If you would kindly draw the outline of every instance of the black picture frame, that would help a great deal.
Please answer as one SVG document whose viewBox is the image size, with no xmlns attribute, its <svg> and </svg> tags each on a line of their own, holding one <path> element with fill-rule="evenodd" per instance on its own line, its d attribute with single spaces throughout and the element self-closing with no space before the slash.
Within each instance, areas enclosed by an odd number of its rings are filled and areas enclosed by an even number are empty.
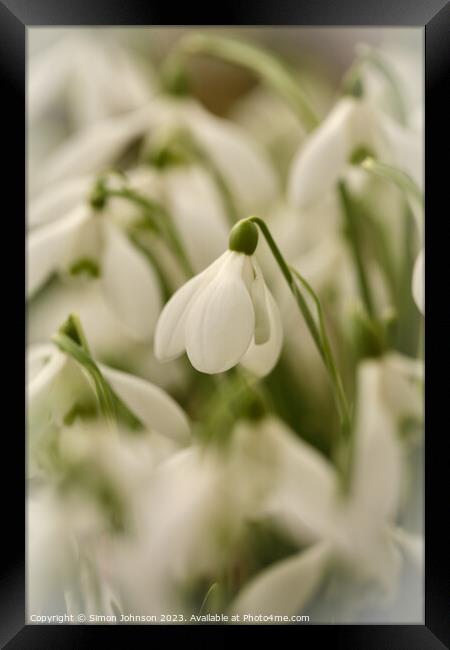
<svg viewBox="0 0 450 650">
<path fill-rule="evenodd" d="M 443 220 L 448 221 L 448 162 L 439 163 L 440 154 L 449 154 L 450 6 L 446 0 L 397 0 L 388 3 L 380 0 L 293 0 L 268 3 L 248 0 L 232 7 L 227 2 L 214 7 L 216 15 L 206 14 L 205 6 L 157 4 L 148 0 L 98 0 L 94 2 L 62 2 L 58 0 L 0 0 L 0 76 L 4 135 L 11 136 L 11 146 L 3 148 L 4 180 L 3 193 L 13 198 L 7 220 L 9 246 L 14 257 L 14 267 L 9 260 L 3 277 L 9 279 L 3 291 L 8 307 L 4 317 L 7 327 L 6 364 L 19 370 L 15 384 L 9 384 L 5 390 L 18 397 L 12 416 L 4 418 L 3 442 L 5 446 L 2 473 L 5 477 L 0 594 L 0 643 L 9 649 L 26 648 L 93 648 L 110 634 L 116 644 L 129 643 L 130 635 L 144 643 L 174 640 L 174 635 L 182 632 L 184 641 L 210 645 L 209 636 L 214 629 L 207 626 L 114 626 L 25 626 L 25 556 L 24 495 L 25 423 L 17 414 L 24 411 L 22 366 L 16 358 L 23 341 L 12 342 L 11 336 L 25 334 L 25 313 L 20 293 L 24 287 L 25 183 L 25 116 L 26 28 L 31 26 L 120 25 L 170 25 L 172 19 L 179 25 L 421 26 L 425 28 L 426 112 L 425 146 L 426 156 L 426 237 L 427 261 L 426 284 L 427 306 L 426 355 L 426 482 L 425 625 L 304 625 L 289 629 L 307 643 L 330 642 L 334 648 L 374 650 L 432 650 L 450 646 L 448 550 L 450 546 L 445 524 L 448 478 L 446 415 L 448 379 L 450 312 L 440 306 L 449 292 L 444 280 L 448 277 L 446 249 L 448 239 L 443 234 Z M 249 635 L 248 627 L 221 627 L 220 639 L 213 643 L 225 645 L 240 635 Z M 259 628 L 265 635 L 280 634 L 274 627 Z"/>
</svg>

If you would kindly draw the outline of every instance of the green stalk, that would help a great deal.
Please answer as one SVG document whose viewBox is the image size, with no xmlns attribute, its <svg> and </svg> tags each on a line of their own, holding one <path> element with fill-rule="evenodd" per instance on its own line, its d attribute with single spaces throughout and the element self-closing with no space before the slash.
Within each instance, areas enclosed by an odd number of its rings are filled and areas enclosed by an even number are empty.
<svg viewBox="0 0 450 650">
<path fill-rule="evenodd" d="M 422 192 L 414 180 L 409 174 L 395 167 L 379 161 L 371 157 L 366 157 L 361 163 L 361 167 L 366 171 L 385 180 L 387 180 L 397 186 L 399 190 L 403 191 L 407 196 L 411 196 L 418 205 L 419 207 L 424 208 L 424 200 Z"/>
<path fill-rule="evenodd" d="M 177 57 L 177 63 L 179 64 L 180 53 L 186 55 L 204 54 L 217 57 L 230 63 L 245 67 L 260 78 L 290 105 L 308 131 L 312 130 L 319 124 L 319 120 L 305 95 L 301 89 L 295 76 L 284 62 L 262 48 L 237 40 L 222 36 L 196 33 L 188 35 L 181 40 L 172 56 Z M 166 66 L 171 67 L 171 56 Z"/>
<path fill-rule="evenodd" d="M 191 132 L 186 129 L 177 129 L 170 137 L 152 152 L 147 160 L 153 165 L 161 169 L 171 165 L 194 162 L 200 164 L 211 178 L 217 188 L 222 200 L 228 220 L 231 226 L 238 220 L 238 212 L 230 189 L 222 174 L 208 153 L 200 144 Z"/>
<path fill-rule="evenodd" d="M 162 205 L 152 200 L 142 196 L 137 192 L 129 188 L 125 188 L 117 190 L 109 189 L 104 187 L 105 197 L 115 197 L 127 199 L 142 208 L 143 212 L 153 229 L 161 235 L 169 246 L 178 257 L 184 271 L 188 277 L 195 275 L 194 271 L 181 243 L 179 234 L 168 213 Z"/>
<path fill-rule="evenodd" d="M 338 191 L 343 215 L 357 275 L 361 297 L 369 316 L 374 319 L 375 313 L 375 309 L 369 282 L 364 264 L 363 259 L 358 231 L 354 205 L 351 199 L 345 183 L 341 180 L 338 184 Z"/>
<path fill-rule="evenodd" d="M 265 222 L 261 219 L 257 217 L 250 217 L 249 221 L 257 224 L 265 238 L 270 249 L 288 285 L 290 290 L 294 297 L 306 322 L 312 337 L 315 342 L 320 355 L 324 361 L 324 353 L 322 347 L 320 334 L 310 310 L 300 291 L 299 290 L 292 273 L 282 254 L 278 248 Z"/>
<path fill-rule="evenodd" d="M 249 221 L 257 224 L 265 238 L 270 249 L 290 289 L 303 316 L 320 355 L 330 377 L 341 422 L 341 430 L 343 437 L 347 437 L 351 427 L 351 415 L 343 387 L 342 381 L 334 358 L 325 325 L 321 304 L 316 294 L 304 278 L 294 269 L 287 264 L 264 221 L 256 217 L 250 217 Z M 317 326 L 313 316 L 298 286 L 296 279 L 301 283 L 315 303 L 318 312 L 319 326 Z"/>
<path fill-rule="evenodd" d="M 331 376 L 335 399 L 340 415 L 342 428 L 348 435 L 351 424 L 351 414 L 343 386 L 342 380 L 339 373 L 332 351 L 325 324 L 323 310 L 319 298 L 307 281 L 297 270 L 291 267 L 293 273 L 305 288 L 315 303 L 318 315 L 321 340 L 324 353 L 324 358 L 326 366 Z"/>
<path fill-rule="evenodd" d="M 72 358 L 86 371 L 93 381 L 100 408 L 107 421 L 111 424 L 122 420 L 130 430 L 136 430 L 144 428 L 141 422 L 116 394 L 107 381 L 91 355 L 85 335 L 78 317 L 72 314 L 52 338 L 53 342 L 57 345 L 60 350 Z"/>
</svg>

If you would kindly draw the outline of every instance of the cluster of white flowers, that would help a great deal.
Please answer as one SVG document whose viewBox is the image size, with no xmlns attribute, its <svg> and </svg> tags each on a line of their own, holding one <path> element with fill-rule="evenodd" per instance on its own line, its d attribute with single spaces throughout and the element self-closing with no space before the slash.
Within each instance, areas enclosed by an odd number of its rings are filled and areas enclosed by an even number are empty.
<svg viewBox="0 0 450 650">
<path fill-rule="evenodd" d="M 29 56 L 28 120 L 30 140 L 27 233 L 28 365 L 27 369 L 28 613 L 119 616 L 179 614 L 178 623 L 208 612 L 233 616 L 310 614 L 312 622 L 420 622 L 422 618 L 422 511 L 424 256 L 423 243 L 422 76 L 410 63 L 421 52 L 418 37 L 412 32 L 410 47 L 360 46 L 343 81 L 286 69 L 271 52 L 231 38 L 186 30 L 154 70 L 150 50 L 136 53 L 132 29 L 121 36 L 77 30 L 61 34 Z M 203 50 L 258 74 L 266 85 L 246 92 L 224 118 L 216 116 L 190 94 L 186 59 Z"/>
</svg>

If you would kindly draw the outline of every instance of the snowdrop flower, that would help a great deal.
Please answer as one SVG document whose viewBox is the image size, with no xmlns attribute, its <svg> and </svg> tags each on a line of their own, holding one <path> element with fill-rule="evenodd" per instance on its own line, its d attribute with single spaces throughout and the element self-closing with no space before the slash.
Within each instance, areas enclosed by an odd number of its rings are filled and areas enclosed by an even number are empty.
<svg viewBox="0 0 450 650">
<path fill-rule="evenodd" d="M 386 115 L 381 114 L 366 101 L 350 97 L 342 97 L 318 128 L 314 131 L 295 157 L 291 169 L 289 181 L 289 196 L 293 204 L 300 208 L 306 208 L 318 201 L 338 180 L 352 161 L 371 155 L 402 169 L 421 185 L 422 181 L 422 146 L 420 135 L 409 131 L 403 128 Z"/>
<path fill-rule="evenodd" d="M 27 291 L 30 298 L 55 273 L 68 273 L 72 275 L 84 271 L 98 279 L 105 299 L 111 311 L 127 334 L 136 341 L 145 341 L 151 338 L 161 306 L 160 290 L 158 280 L 154 270 L 142 253 L 131 243 L 124 232 L 104 212 L 95 209 L 85 201 L 63 216 L 32 230 L 27 239 Z"/>
<path fill-rule="evenodd" d="M 275 480 L 277 459 L 272 456 L 274 449 L 264 431 L 271 425 L 252 425 L 241 422 L 234 431 L 226 454 L 214 447 L 203 448 L 197 445 L 178 452 L 158 467 L 153 475 L 149 489 L 136 496 L 134 517 L 137 523 L 137 537 L 119 540 L 108 563 L 112 568 L 112 581 L 124 595 L 132 610 L 138 612 L 163 612 L 173 608 L 193 614 L 192 601 L 185 597 L 197 580 L 214 579 L 227 573 L 239 560 L 239 552 L 249 522 L 254 520 L 260 507 Z"/>
<path fill-rule="evenodd" d="M 231 230 L 229 249 L 206 269 L 193 278 L 176 292 L 163 309 L 155 331 L 155 354 L 158 359 L 166 361 L 176 358 L 185 350 L 195 369 L 210 374 L 224 372 L 240 362 L 257 375 L 264 375 L 271 371 L 278 359 L 281 350 L 282 338 L 281 322 L 278 308 L 266 284 L 254 255 L 258 239 L 258 228 L 248 220 L 242 220 Z"/>
<path fill-rule="evenodd" d="M 401 566 L 400 550 L 420 568 L 423 561 L 423 547 L 420 535 L 409 533 L 396 525 L 401 499 L 403 464 L 400 443 L 396 435 L 394 415 L 405 412 L 405 400 L 409 405 L 411 395 L 406 386 L 396 393 L 400 403 L 388 393 L 394 386 L 385 382 L 402 361 L 396 357 L 384 364 L 374 361 L 364 362 L 360 368 L 355 446 L 350 490 L 346 498 L 339 494 L 339 480 L 334 468 L 320 453 L 296 437 L 281 423 L 274 421 L 266 429 L 264 444 L 272 446 L 271 456 L 278 467 L 275 480 L 256 516 L 268 515 L 302 545 L 310 544 L 307 550 L 273 565 L 256 576 L 244 587 L 231 606 L 231 611 L 239 613 L 294 613 L 300 611 L 314 594 L 327 570 L 338 560 L 351 571 L 382 586 L 388 594 L 394 591 Z"/>
<path fill-rule="evenodd" d="M 29 76 L 28 117 L 31 124 L 35 123 L 56 106 L 63 105 L 78 128 L 123 112 L 131 111 L 148 103 L 154 93 L 154 82 L 150 69 L 145 69 L 136 58 L 114 40 L 98 34 L 93 35 L 77 32 L 64 36 L 31 58 Z M 120 77 L 120 85 L 116 82 Z"/>
<path fill-rule="evenodd" d="M 28 384 L 27 393 L 28 415 L 32 436 L 50 426 L 64 426 L 65 418 L 91 388 L 88 380 L 81 368 L 75 361 L 51 344 L 31 346 L 28 355 Z M 97 364 L 104 378 L 116 394 L 141 422 L 145 428 L 181 442 L 186 442 L 189 438 L 189 427 L 185 414 L 175 401 L 160 388 L 144 380 L 101 364 Z"/>
<path fill-rule="evenodd" d="M 224 533 L 228 549 L 238 537 L 243 525 L 243 512 L 249 512 L 248 498 L 234 489 L 225 459 L 219 454 L 195 446 L 176 454 L 159 466 L 153 476 L 149 489 L 136 496 L 135 506 L 136 536 L 118 540 L 109 563 L 113 582 L 124 595 L 131 611 L 138 613 L 163 613 L 173 608 L 188 613 L 192 605 L 186 602 L 185 593 L 196 579 L 219 572 L 229 559 L 224 550 Z"/>
<path fill-rule="evenodd" d="M 36 173 L 34 190 L 64 179 L 97 173 L 115 161 L 131 142 L 149 135 L 155 135 L 161 129 L 187 130 L 204 150 L 222 175 L 243 212 L 251 212 L 275 200 L 279 191 L 279 185 L 269 160 L 262 147 L 252 140 L 243 129 L 225 119 L 214 116 L 192 100 L 172 101 L 158 97 L 149 102 L 145 107 L 124 115 L 99 122 L 72 137 L 54 152 Z"/>
<path fill-rule="evenodd" d="M 346 498 L 339 494 L 339 479 L 333 466 L 314 449 L 293 435 L 282 425 L 272 426 L 271 436 L 274 447 L 273 456 L 278 458 L 278 478 L 263 505 L 263 510 L 303 545 L 309 543 L 309 548 L 265 570 L 244 587 L 231 608 L 236 612 L 267 612 L 294 613 L 299 611 L 313 594 L 332 561 L 339 560 L 350 570 L 356 570 L 359 576 L 377 583 L 390 593 L 394 590 L 400 570 L 400 549 L 420 567 L 423 560 L 421 537 L 398 528 L 395 523 L 400 503 L 402 476 L 402 453 L 388 409 L 382 397 L 384 388 L 379 363 L 370 361 L 362 364 L 359 377 L 359 393 L 354 456 L 350 490 Z"/>
<path fill-rule="evenodd" d="M 213 181 L 206 171 L 199 164 L 174 164 L 160 170 L 144 165 L 131 169 L 127 172 L 127 185 L 144 197 L 160 203 L 167 211 L 179 234 L 191 265 L 197 271 L 202 270 L 217 257 L 226 245 L 228 233 L 227 219 L 223 201 Z M 95 175 L 62 181 L 41 192 L 29 205 L 28 226 L 32 229 L 55 220 L 70 212 L 82 203 L 96 181 Z M 136 207 L 125 200 L 111 198 L 108 203 L 108 212 L 121 222 L 128 223 L 136 219 Z"/>
<path fill-rule="evenodd" d="M 180 363 L 162 364 L 155 359 L 153 352 L 153 345 L 151 341 L 137 341 L 125 331 L 119 320 L 113 317 L 99 279 L 89 278 L 84 281 L 67 282 L 63 278 L 50 282 L 32 298 L 28 306 L 28 322 L 27 339 L 29 345 L 47 343 L 69 313 L 77 313 L 81 321 L 90 346 L 95 358 L 108 364 L 144 378 L 167 390 L 179 389 L 185 384 L 186 372 Z"/>
</svg>

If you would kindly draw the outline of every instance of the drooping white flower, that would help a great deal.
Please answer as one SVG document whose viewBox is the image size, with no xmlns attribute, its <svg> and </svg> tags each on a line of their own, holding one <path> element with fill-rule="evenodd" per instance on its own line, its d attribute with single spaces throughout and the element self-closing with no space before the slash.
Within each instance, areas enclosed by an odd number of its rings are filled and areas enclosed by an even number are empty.
<svg viewBox="0 0 450 650">
<path fill-rule="evenodd" d="M 308 208 L 326 194 L 345 172 L 355 155 L 371 155 L 400 168 L 406 172 L 421 186 L 422 182 L 422 146 L 420 135 L 402 127 L 387 116 L 377 111 L 366 101 L 348 97 L 341 98 L 323 122 L 310 136 L 293 161 L 289 182 L 289 195 L 293 204 L 300 208 Z"/>
<path fill-rule="evenodd" d="M 271 371 L 278 359 L 281 350 L 282 338 L 281 322 L 278 308 L 270 291 L 267 287 L 258 264 L 253 255 L 256 248 L 258 236 L 256 226 L 247 221 L 238 223 L 234 228 L 242 228 L 251 239 L 242 247 L 233 245 L 230 237 L 230 249 L 203 271 L 188 282 L 175 293 L 163 309 L 155 333 L 155 356 L 163 361 L 177 358 L 185 349 L 193 366 L 202 372 L 210 374 L 224 372 L 240 362 L 257 375 L 264 375 Z"/>
<path fill-rule="evenodd" d="M 264 439 L 258 438 L 259 444 L 270 445 L 273 461 L 277 466 L 276 476 L 256 516 L 269 516 L 302 545 L 309 544 L 307 550 L 271 566 L 255 576 L 242 590 L 229 609 L 235 613 L 279 612 L 283 614 L 296 613 L 307 604 L 332 562 L 340 561 L 355 576 L 382 586 L 388 596 L 395 591 L 401 566 L 401 551 L 414 561 L 420 572 L 423 560 L 419 534 L 411 534 L 397 525 L 402 489 L 403 461 L 400 442 L 395 429 L 396 420 L 405 407 L 405 399 L 401 398 L 403 406 L 396 412 L 394 395 L 386 397 L 385 368 L 376 361 L 363 363 L 359 377 L 358 404 L 350 487 L 347 496 L 340 492 L 338 475 L 330 462 L 309 445 L 297 438 L 283 425 L 274 421 L 266 427 Z M 399 393 L 405 395 L 405 387 Z"/>
<path fill-rule="evenodd" d="M 64 215 L 32 230 L 27 239 L 27 295 L 31 296 L 55 273 L 65 273 L 74 274 L 81 265 L 81 271 L 85 265 L 94 278 L 98 278 L 106 301 L 111 311 L 129 336 L 138 341 L 145 341 L 151 338 L 161 306 L 160 290 L 157 277 L 151 265 L 141 252 L 131 243 L 124 232 L 107 215 L 92 208 L 87 202 L 83 202 Z M 53 211 L 53 205 L 50 201 L 48 213 Z"/>
<path fill-rule="evenodd" d="M 83 398 L 85 392 L 91 390 L 89 380 L 77 363 L 54 346 L 42 344 L 31 347 L 28 354 L 28 376 L 27 398 L 28 414 L 31 431 L 38 432 L 49 426 L 63 426 L 65 417 Z M 189 438 L 189 426 L 184 412 L 170 396 L 158 387 L 142 379 L 108 367 L 102 364 L 97 364 L 105 379 L 116 394 L 141 422 L 147 430 L 156 432 L 185 443 Z"/>
</svg>

